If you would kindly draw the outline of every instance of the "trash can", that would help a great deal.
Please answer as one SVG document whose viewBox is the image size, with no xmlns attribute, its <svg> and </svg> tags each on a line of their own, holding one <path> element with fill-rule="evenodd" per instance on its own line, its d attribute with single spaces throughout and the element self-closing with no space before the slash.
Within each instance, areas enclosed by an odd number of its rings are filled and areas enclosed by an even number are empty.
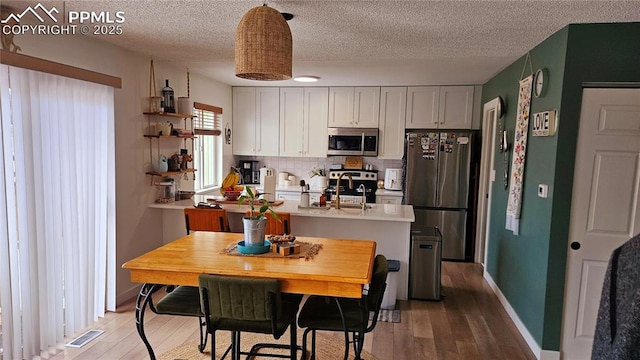
<svg viewBox="0 0 640 360">
<path fill-rule="evenodd" d="M 398 273 L 400 269 L 400 264 L 399 260 L 389 260 L 388 258 L 387 262 L 389 271 L 387 276 L 385 292 L 384 293 L 382 302 L 381 307 L 383 309 L 391 310 L 395 309 L 397 289 L 398 285 Z"/>
<path fill-rule="evenodd" d="M 409 279 L 409 297 L 414 299 L 435 300 L 440 300 L 441 296 L 441 268 L 442 246 L 442 235 L 437 227 L 428 227 L 416 226 L 411 228 L 411 251 Z"/>
</svg>

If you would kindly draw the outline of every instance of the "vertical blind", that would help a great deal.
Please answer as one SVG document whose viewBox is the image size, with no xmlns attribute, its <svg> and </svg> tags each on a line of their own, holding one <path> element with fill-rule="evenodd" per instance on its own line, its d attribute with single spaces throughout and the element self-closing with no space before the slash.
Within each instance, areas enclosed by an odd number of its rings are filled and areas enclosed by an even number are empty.
<svg viewBox="0 0 640 360">
<path fill-rule="evenodd" d="M 113 91 L 111 87 L 4 65 L 0 65 L 0 105 L 1 111 L 0 154 L 2 161 L 0 169 L 0 299 L 3 357 L 9 359 L 28 359 L 53 353 L 68 337 L 73 336 L 105 314 L 105 310 L 115 310 L 115 184 Z"/>
</svg>

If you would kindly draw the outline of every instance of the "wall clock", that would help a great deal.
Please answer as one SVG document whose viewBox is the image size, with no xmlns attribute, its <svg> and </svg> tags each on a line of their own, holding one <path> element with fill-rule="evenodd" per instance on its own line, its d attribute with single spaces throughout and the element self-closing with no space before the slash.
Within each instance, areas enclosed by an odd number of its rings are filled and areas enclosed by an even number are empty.
<svg viewBox="0 0 640 360">
<path fill-rule="evenodd" d="M 535 72 L 534 79 L 534 85 L 533 89 L 534 95 L 537 99 L 543 95 L 546 88 L 545 86 L 545 82 L 547 79 L 547 73 L 546 69 L 542 68 L 540 68 Z"/>
</svg>

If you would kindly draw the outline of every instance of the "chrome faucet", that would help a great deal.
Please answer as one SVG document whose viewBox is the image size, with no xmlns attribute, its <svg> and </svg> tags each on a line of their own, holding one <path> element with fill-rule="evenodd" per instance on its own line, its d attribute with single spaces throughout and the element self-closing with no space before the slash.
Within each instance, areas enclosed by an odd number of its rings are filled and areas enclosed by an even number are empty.
<svg viewBox="0 0 640 360">
<path fill-rule="evenodd" d="M 366 208 L 366 188 L 364 184 L 360 184 L 358 188 L 359 192 L 363 193 L 362 194 L 361 204 L 361 210 L 363 210 L 363 212 Z"/>
<path fill-rule="evenodd" d="M 336 188 L 335 207 L 336 209 L 340 209 L 340 183 L 342 179 L 342 178 L 345 174 L 348 178 L 349 182 L 349 189 L 353 189 L 353 182 L 352 178 L 351 173 L 348 173 L 344 172 L 339 175 L 337 182 Z"/>
</svg>

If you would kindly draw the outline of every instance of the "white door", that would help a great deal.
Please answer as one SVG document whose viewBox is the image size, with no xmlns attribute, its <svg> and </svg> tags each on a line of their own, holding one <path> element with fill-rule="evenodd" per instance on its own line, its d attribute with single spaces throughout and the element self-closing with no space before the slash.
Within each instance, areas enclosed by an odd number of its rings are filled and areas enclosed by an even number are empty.
<svg viewBox="0 0 640 360">
<path fill-rule="evenodd" d="M 486 256 L 488 224 L 490 220 L 490 210 L 491 191 L 495 177 L 495 168 L 494 163 L 495 151 L 497 144 L 496 140 L 497 122 L 500 121 L 501 114 L 501 102 L 500 98 L 496 98 L 484 104 L 483 113 L 483 127 L 480 178 L 478 207 L 476 225 L 476 235 L 475 262 L 485 265 Z"/>
<path fill-rule="evenodd" d="M 561 351 L 564 360 L 590 358 L 595 326 L 604 277 L 611 252 L 640 231 L 640 89 L 584 89 L 583 96 L 574 177 L 566 279 Z"/>
</svg>

